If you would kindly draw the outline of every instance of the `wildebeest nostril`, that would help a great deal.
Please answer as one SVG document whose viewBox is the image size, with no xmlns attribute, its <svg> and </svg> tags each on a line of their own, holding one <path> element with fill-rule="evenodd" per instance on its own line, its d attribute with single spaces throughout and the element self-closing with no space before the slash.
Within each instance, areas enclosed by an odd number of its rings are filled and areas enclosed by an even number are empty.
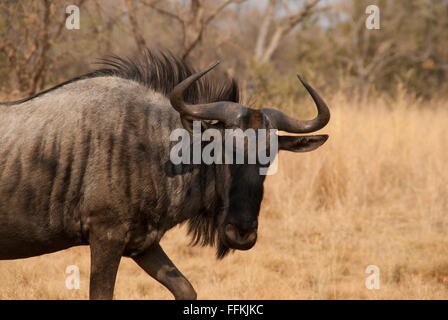
<svg viewBox="0 0 448 320">
<path fill-rule="evenodd" d="M 235 238 L 237 235 L 237 229 L 234 225 L 229 223 L 229 224 L 226 225 L 224 230 L 226 235 L 231 238 Z"/>
<path fill-rule="evenodd" d="M 252 242 L 255 241 L 257 237 L 257 232 L 255 231 L 251 231 L 253 232 L 248 233 L 246 241 L 247 240 L 248 242 Z"/>
<path fill-rule="evenodd" d="M 256 229 L 251 228 L 249 229 L 238 229 L 239 234 L 241 238 L 245 239 L 250 235 L 256 232 Z"/>
<path fill-rule="evenodd" d="M 226 225 L 225 230 L 226 235 L 230 236 L 230 237 L 234 238 L 238 237 L 242 240 L 246 240 L 250 237 L 256 234 L 257 228 L 252 225 L 251 227 L 245 226 L 241 226 L 230 223 Z"/>
<path fill-rule="evenodd" d="M 253 233 L 256 233 L 258 227 L 258 223 L 259 222 L 255 221 L 254 222 L 246 224 L 246 225 L 240 227 L 242 228 L 237 228 L 240 230 L 240 234 L 243 236 L 246 235 L 246 236 Z"/>
<path fill-rule="evenodd" d="M 224 233 L 229 246 L 232 248 L 242 250 L 247 250 L 251 248 L 254 244 L 257 238 L 257 233 L 256 229 L 242 230 L 239 225 L 229 224 L 224 227 Z"/>
</svg>

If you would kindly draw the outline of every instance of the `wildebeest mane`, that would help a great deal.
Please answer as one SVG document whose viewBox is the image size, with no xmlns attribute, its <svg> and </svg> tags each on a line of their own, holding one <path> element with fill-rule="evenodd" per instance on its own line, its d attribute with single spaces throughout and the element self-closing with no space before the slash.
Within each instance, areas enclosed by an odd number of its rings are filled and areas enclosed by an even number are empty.
<svg viewBox="0 0 448 320">
<path fill-rule="evenodd" d="M 186 62 L 182 61 L 167 50 L 157 52 L 147 49 L 143 54 L 135 58 L 124 58 L 117 56 L 111 56 L 101 59 L 95 63 L 101 67 L 93 71 L 61 83 L 49 89 L 45 90 L 30 97 L 16 101 L 3 103 L 9 105 L 16 105 L 27 101 L 55 90 L 73 82 L 85 79 L 108 76 L 114 76 L 135 81 L 164 95 L 168 96 L 175 86 L 196 71 Z M 191 104 L 224 101 L 240 102 L 239 88 L 236 80 L 232 78 L 225 81 L 221 81 L 211 80 L 204 77 L 192 84 L 184 93 L 184 100 Z"/>
<path fill-rule="evenodd" d="M 204 246 L 208 245 L 217 247 L 216 255 L 218 259 L 224 258 L 230 251 L 230 249 L 222 244 L 218 237 L 218 229 L 219 225 L 218 218 L 218 211 L 213 214 L 203 212 L 205 213 L 199 213 L 188 220 L 188 234 L 192 236 L 191 245 L 199 245 Z"/>
</svg>

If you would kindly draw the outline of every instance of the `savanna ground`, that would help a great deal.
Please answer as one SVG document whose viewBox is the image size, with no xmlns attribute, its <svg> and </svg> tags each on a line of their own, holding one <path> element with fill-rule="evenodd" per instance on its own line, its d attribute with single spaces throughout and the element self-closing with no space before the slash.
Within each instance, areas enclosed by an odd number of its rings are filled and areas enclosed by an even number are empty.
<svg viewBox="0 0 448 320">
<path fill-rule="evenodd" d="M 197 290 L 200 299 L 448 299 L 448 134 L 448 102 L 443 100 L 425 103 L 402 94 L 393 100 L 378 98 L 357 103 L 338 95 L 327 99 L 333 115 L 330 124 L 321 132 L 330 134 L 330 138 L 324 146 L 314 152 L 300 154 L 280 153 L 279 172 L 267 178 L 263 203 L 259 223 L 259 239 L 254 248 L 246 252 L 236 252 L 221 261 L 215 260 L 213 248 L 189 247 L 185 227 L 176 228 L 168 232 L 161 243 L 167 253 Z M 90 257 L 88 247 L 78 247 L 57 253 L 17 261 L 0 261 L 0 299 L 87 299 Z M 123 258 L 119 269 L 115 292 L 115 299 L 171 299 L 172 295 L 129 259 Z M 65 286 L 67 265 L 78 265 L 81 275 L 81 286 L 79 290 L 68 290 Z M 380 271 L 380 290 L 370 290 L 365 287 L 366 269 L 370 265 L 376 265 Z M 295 113 L 303 116 L 312 106 L 311 100 L 306 100 L 303 114 Z M 289 114 L 301 108 L 290 102 Z"/>
</svg>

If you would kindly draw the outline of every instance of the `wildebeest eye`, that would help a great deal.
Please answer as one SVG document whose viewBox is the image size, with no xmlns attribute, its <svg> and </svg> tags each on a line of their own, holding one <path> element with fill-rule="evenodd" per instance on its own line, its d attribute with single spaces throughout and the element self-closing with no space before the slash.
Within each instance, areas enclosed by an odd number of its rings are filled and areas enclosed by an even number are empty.
<svg viewBox="0 0 448 320">
<path fill-rule="evenodd" d="M 211 126 L 220 127 L 225 125 L 224 123 L 218 120 L 203 120 L 206 124 Z"/>
</svg>

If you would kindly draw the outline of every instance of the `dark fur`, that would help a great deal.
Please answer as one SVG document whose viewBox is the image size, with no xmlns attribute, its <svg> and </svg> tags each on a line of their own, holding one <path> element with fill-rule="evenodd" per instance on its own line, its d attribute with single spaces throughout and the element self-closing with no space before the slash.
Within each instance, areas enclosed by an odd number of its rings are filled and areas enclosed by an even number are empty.
<svg viewBox="0 0 448 320">
<path fill-rule="evenodd" d="M 76 81 L 97 77 L 108 76 L 113 76 L 136 81 L 143 85 L 167 96 L 177 84 L 195 72 L 187 63 L 180 60 L 169 51 L 156 53 L 149 49 L 147 49 L 143 57 L 131 58 L 126 59 L 117 56 L 101 59 L 96 63 L 104 67 L 71 79 L 30 97 L 16 101 L 6 102 L 3 104 L 12 105 L 19 104 L 57 89 L 63 86 Z M 197 81 L 185 92 L 184 97 L 185 101 L 192 104 L 222 101 L 240 102 L 239 86 L 233 77 L 228 82 L 210 80 L 206 78 L 202 78 Z"/>
</svg>

